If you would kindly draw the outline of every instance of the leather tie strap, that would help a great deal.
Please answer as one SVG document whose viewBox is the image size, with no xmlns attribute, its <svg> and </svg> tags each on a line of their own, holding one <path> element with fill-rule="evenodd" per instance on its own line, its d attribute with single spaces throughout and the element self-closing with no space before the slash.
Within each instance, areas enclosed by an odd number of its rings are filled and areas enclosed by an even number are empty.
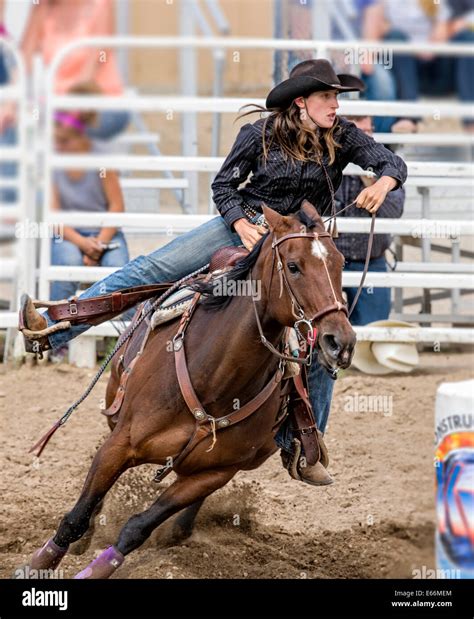
<svg viewBox="0 0 474 619">
<path fill-rule="evenodd" d="M 175 364 L 179 386 L 184 399 L 189 409 L 198 423 L 206 423 L 213 417 L 207 413 L 195 391 L 189 374 L 184 345 L 184 337 L 185 331 L 193 315 L 201 294 L 198 292 L 194 296 L 190 306 L 183 315 L 177 332 L 173 340 L 173 345 L 175 357 Z M 220 418 L 215 418 L 215 422 L 218 429 L 230 426 L 241 421 L 250 415 L 263 405 L 273 392 L 283 377 L 283 370 L 279 367 L 272 378 L 260 393 L 242 407 Z M 206 278 L 210 279 L 211 275 Z"/>
<path fill-rule="evenodd" d="M 265 387 L 252 399 L 239 409 L 219 418 L 214 417 L 208 414 L 195 391 L 189 374 L 184 345 L 184 335 L 202 293 L 197 292 L 194 296 L 190 306 L 182 316 L 178 330 L 173 340 L 173 345 L 177 378 L 182 396 L 186 404 L 196 421 L 196 425 L 193 433 L 188 442 L 177 456 L 173 458 L 172 463 L 158 470 L 155 477 L 155 482 L 160 482 L 186 458 L 201 441 L 212 434 L 214 439 L 209 451 L 213 448 L 216 438 L 216 431 L 239 423 L 257 411 L 271 396 L 283 378 L 283 370 L 279 367 Z M 210 273 L 206 278 L 210 280 Z"/>
<path fill-rule="evenodd" d="M 74 298 L 68 301 L 54 302 L 50 303 L 36 302 L 34 307 L 48 307 L 48 313 L 51 318 L 56 321 L 68 320 L 74 323 L 80 323 L 82 322 L 91 323 L 95 320 L 109 314 L 118 314 L 149 298 L 161 294 L 171 287 L 174 284 L 167 282 L 157 284 L 140 286 L 119 290 L 107 295 L 83 299 L 78 299 Z"/>
<path fill-rule="evenodd" d="M 196 421 L 195 430 L 188 443 L 174 460 L 172 466 L 165 467 L 158 472 L 155 480 L 160 481 L 188 456 L 199 443 L 217 430 L 227 428 L 240 422 L 252 415 L 269 399 L 283 378 L 283 371 L 279 368 L 264 388 L 251 400 L 239 409 L 219 418 L 215 418 L 208 414 L 199 399 L 193 387 L 189 374 L 184 347 L 184 342 L 181 337 L 179 346 L 175 350 L 175 364 L 178 381 L 183 398 Z"/>
<path fill-rule="evenodd" d="M 318 436 L 318 430 L 312 406 L 309 400 L 307 388 L 305 384 L 307 384 L 307 377 L 305 372 L 305 382 L 302 375 L 305 370 L 303 367 L 303 371 L 293 377 L 293 383 L 299 398 L 294 405 L 293 412 L 293 416 L 297 426 L 294 430 L 299 433 L 299 439 L 303 446 L 306 460 L 309 465 L 314 465 L 321 459 L 321 451 Z"/>
</svg>

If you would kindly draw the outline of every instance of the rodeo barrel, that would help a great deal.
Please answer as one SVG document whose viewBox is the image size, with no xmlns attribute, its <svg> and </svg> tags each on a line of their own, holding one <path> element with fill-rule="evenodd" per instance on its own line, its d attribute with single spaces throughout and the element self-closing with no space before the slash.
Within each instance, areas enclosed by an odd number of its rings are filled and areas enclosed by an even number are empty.
<svg viewBox="0 0 474 619">
<path fill-rule="evenodd" d="M 474 578 L 474 380 L 441 384 L 437 391 L 435 418 L 436 463 L 437 513 L 436 549 L 437 561 L 437 576 L 451 578 Z"/>
</svg>

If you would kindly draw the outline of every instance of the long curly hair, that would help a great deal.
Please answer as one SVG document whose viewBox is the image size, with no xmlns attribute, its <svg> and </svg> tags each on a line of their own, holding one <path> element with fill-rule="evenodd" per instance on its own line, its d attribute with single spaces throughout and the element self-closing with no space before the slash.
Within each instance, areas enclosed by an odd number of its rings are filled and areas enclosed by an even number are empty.
<svg viewBox="0 0 474 619">
<path fill-rule="evenodd" d="M 288 159 L 304 161 L 315 160 L 320 161 L 326 146 L 329 157 L 329 164 L 333 164 L 336 157 L 336 150 L 342 146 L 336 141 L 335 134 L 340 122 L 337 117 L 332 127 L 325 129 L 317 128 L 316 130 L 306 127 L 303 122 L 300 109 L 294 101 L 290 106 L 283 110 L 271 110 L 259 105 L 253 104 L 244 105 L 242 109 L 251 106 L 255 108 L 239 115 L 236 120 L 255 113 L 271 113 L 265 119 L 262 132 L 263 154 L 266 162 L 268 156 L 268 152 L 272 144 L 276 143 Z M 271 131 L 266 130 L 270 122 Z"/>
</svg>

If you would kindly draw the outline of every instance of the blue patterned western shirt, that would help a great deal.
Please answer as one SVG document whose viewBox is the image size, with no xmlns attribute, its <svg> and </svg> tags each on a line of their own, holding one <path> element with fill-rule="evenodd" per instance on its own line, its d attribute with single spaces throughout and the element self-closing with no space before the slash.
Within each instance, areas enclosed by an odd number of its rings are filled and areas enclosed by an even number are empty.
<svg viewBox="0 0 474 619">
<path fill-rule="evenodd" d="M 212 183 L 213 198 L 217 208 L 230 228 L 236 220 L 246 216 L 243 209 L 245 203 L 259 213 L 263 203 L 284 215 L 297 211 L 305 197 L 313 204 L 321 215 L 329 215 L 331 211 L 331 196 L 324 170 L 316 161 L 298 161 L 287 159 L 277 144 L 273 143 L 268 152 L 268 160 L 264 162 L 262 139 L 264 119 L 260 119 L 252 124 L 245 124 L 241 129 L 230 152 Z M 330 166 L 328 152 L 324 151 L 322 159 L 335 191 L 341 185 L 342 171 L 351 161 L 365 169 L 371 169 L 379 176 L 387 175 L 397 180 L 397 189 L 406 181 L 407 170 L 404 161 L 356 127 L 353 123 L 340 116 L 334 136 L 341 148 L 336 149 L 336 161 Z M 271 134 L 272 116 L 267 124 L 267 135 Z M 245 186 L 239 187 L 251 175 Z"/>
</svg>

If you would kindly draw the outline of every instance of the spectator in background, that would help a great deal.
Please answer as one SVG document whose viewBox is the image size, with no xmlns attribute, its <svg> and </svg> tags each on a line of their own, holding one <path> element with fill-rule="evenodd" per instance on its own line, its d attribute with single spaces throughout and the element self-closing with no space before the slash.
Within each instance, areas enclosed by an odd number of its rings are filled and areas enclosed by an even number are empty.
<svg viewBox="0 0 474 619">
<path fill-rule="evenodd" d="M 7 66 L 7 54 L 4 47 L 0 46 L 0 87 L 5 86 L 9 80 L 9 72 Z M 0 162 L 0 178 L 3 176 L 14 176 L 16 172 L 16 164 L 8 161 Z M 12 189 L 0 189 L 0 202 L 14 202 L 15 200 L 16 192 Z M 4 18 L 4 0 L 0 0 L 0 38 L 8 38 L 8 34 L 5 27 Z M 0 110 L 0 147 L 2 144 L 2 138 L 3 130 Z M 7 135 L 7 140 L 3 143 L 14 143 L 15 141 L 10 142 L 11 138 Z"/>
<path fill-rule="evenodd" d="M 344 4 L 345 13 L 344 17 L 348 17 L 349 31 L 341 30 L 339 23 L 332 16 L 331 23 L 331 40 L 342 40 L 350 38 L 379 41 L 381 34 L 378 28 L 383 16 L 383 9 L 380 0 L 346 0 Z M 366 88 L 363 98 L 372 101 L 396 101 L 396 86 L 393 74 L 383 64 L 378 64 L 370 59 L 366 61 L 368 50 L 364 50 L 364 58 L 359 60 L 357 54 L 353 54 L 355 62 L 348 62 L 345 53 L 338 60 L 337 53 L 331 52 L 331 57 L 341 73 L 352 72 L 352 67 L 360 72 L 360 76 L 365 84 Z M 286 5 L 288 12 L 287 18 L 288 24 L 288 37 L 292 39 L 313 39 L 311 13 L 313 0 L 289 0 Z M 375 132 L 389 133 L 397 119 L 393 117 L 375 117 L 373 121 Z M 309 50 L 289 51 L 288 62 L 288 69 L 291 70 L 294 65 L 302 61 L 313 57 L 313 52 Z M 330 11 L 331 5 L 327 2 L 327 10 Z"/>
<path fill-rule="evenodd" d="M 363 97 L 369 101 L 395 101 L 397 97 L 395 78 L 389 68 L 379 63 L 375 63 L 368 52 L 369 61 L 360 64 L 361 77 L 367 87 Z M 380 40 L 381 36 L 380 26 L 383 18 L 383 8 L 380 0 L 352 0 L 355 18 L 353 23 L 358 37 L 363 40 L 370 41 Z M 374 130 L 378 133 L 390 133 L 397 120 L 395 117 L 374 117 L 373 122 Z"/>
<path fill-rule="evenodd" d="M 363 288 L 357 303 L 351 316 L 351 324 L 356 325 L 363 325 L 371 322 L 388 318 L 391 307 L 391 293 L 390 288 Z M 344 233 L 339 233 L 339 237 L 335 239 L 335 244 L 344 256 L 346 260 L 344 270 L 349 271 L 363 271 L 368 247 L 368 234 Z M 373 184 L 377 179 L 364 176 L 344 176 L 341 184 L 336 193 L 336 207 L 338 211 L 344 206 L 353 202 L 363 189 Z M 369 264 L 369 271 L 386 272 L 387 266 L 384 254 L 392 242 L 389 234 L 375 234 Z M 377 213 L 377 217 L 394 218 L 402 217 L 405 198 L 405 191 L 402 187 L 389 193 Z M 372 136 L 372 121 L 370 117 L 352 117 L 348 116 L 347 119 L 352 121 L 356 126 L 367 134 Z M 370 213 L 353 205 L 342 213 L 338 217 L 370 217 Z M 344 288 L 350 307 L 357 292 L 357 288 Z"/>
<path fill-rule="evenodd" d="M 448 6 L 450 13 L 445 35 L 450 42 L 457 43 L 468 43 L 472 45 L 474 41 L 474 0 L 448 0 Z M 474 101 L 474 58 L 471 56 L 462 56 L 464 57 L 452 58 L 450 60 L 454 70 L 450 73 L 454 78 L 458 88 L 458 93 L 459 97 L 462 102 L 470 103 Z M 471 119 L 465 119 L 464 124 L 465 128 L 470 132 L 474 132 L 474 121 Z"/>
<path fill-rule="evenodd" d="M 8 82 L 8 77 L 3 48 L 0 47 L 0 86 L 4 85 Z M 4 0 L 0 0 L 0 37 L 8 37 L 4 22 Z"/>
<path fill-rule="evenodd" d="M 450 13 L 448 27 L 448 35 L 451 40 L 462 32 L 462 36 L 458 40 L 462 41 L 467 39 L 472 43 L 472 39 L 468 33 L 474 31 L 474 4 L 473 0 L 447 0 Z"/>
<path fill-rule="evenodd" d="M 98 170 L 56 170 L 53 174 L 53 210 L 100 212 L 124 212 L 124 203 L 117 173 L 107 170 L 103 176 Z M 121 267 L 129 261 L 128 249 L 123 233 L 115 227 L 93 228 L 74 228 L 65 226 L 62 238 L 53 238 L 51 261 L 52 265 Z M 63 111 L 55 114 L 55 136 L 56 148 L 58 152 L 70 154 L 82 154 L 88 152 L 98 152 L 88 135 L 87 129 L 94 126 L 96 113 L 84 111 L 79 112 Z M 59 300 L 69 298 L 76 294 L 79 283 L 68 281 L 54 281 L 51 286 L 51 300 Z M 96 85 L 81 85 L 72 90 L 72 94 L 92 93 L 96 91 Z M 53 361 L 61 361 L 68 349 L 66 344 L 61 350 L 55 352 Z"/>
<path fill-rule="evenodd" d="M 33 56 L 39 52 L 45 65 L 48 66 L 60 50 L 74 39 L 93 36 L 110 35 L 114 33 L 114 0 L 81 0 L 77 2 L 69 0 L 42 0 L 32 6 L 21 44 L 21 49 L 27 69 L 31 73 Z M 104 94 L 119 96 L 123 93 L 123 86 L 118 67 L 116 56 L 113 50 L 83 47 L 67 55 L 56 74 L 55 90 L 56 94 L 65 94 L 76 84 L 91 81 L 95 82 Z M 129 122 L 129 113 L 125 111 L 102 111 L 98 114 L 95 126 L 87 128 L 88 136 L 97 139 L 110 139 L 125 129 Z M 5 144 L 11 145 L 16 143 L 16 106 L 14 102 L 6 102 L 0 106 L 0 145 Z M 3 194 L 3 201 L 13 202 L 17 193 L 8 189 L 8 195 Z M 16 175 L 16 165 L 12 170 L 4 171 L 5 176 Z M 12 82 L 16 81 L 15 71 L 12 71 Z"/>
<path fill-rule="evenodd" d="M 371 16 L 371 40 L 402 41 L 417 43 L 432 43 L 461 42 L 472 43 L 474 39 L 474 32 L 472 28 L 472 0 L 406 0 L 401 11 L 400 0 L 378 0 L 377 5 Z M 416 101 L 420 94 L 431 96 L 444 96 L 456 92 L 462 102 L 468 103 L 474 101 L 474 60 L 470 57 L 460 57 L 436 56 L 430 52 L 418 54 L 393 54 L 393 73 L 395 77 L 398 100 Z M 419 119 L 400 119 L 392 128 L 394 132 L 416 132 Z M 466 126 L 472 131 L 471 121 L 465 121 Z"/>
<path fill-rule="evenodd" d="M 103 175 L 97 170 L 54 170 L 53 175 L 53 200 L 52 209 L 70 211 L 103 212 L 124 212 L 124 202 L 117 172 L 107 170 Z M 52 253 L 52 264 L 59 265 L 121 267 L 129 261 L 128 249 L 123 233 L 115 227 L 78 229 L 64 227 L 64 238 L 53 240 Z M 88 136 L 87 128 L 93 126 L 96 119 L 95 112 L 84 111 L 78 112 L 63 111 L 55 113 L 55 136 L 56 150 L 61 153 L 80 154 L 98 151 Z M 53 282 L 51 292 L 51 300 L 64 299 L 74 295 L 78 286 L 78 282 Z M 83 85 L 71 90 L 73 94 L 81 94 L 93 90 L 93 86 Z M 104 249 L 109 244 L 113 244 L 113 249 Z"/>
</svg>

